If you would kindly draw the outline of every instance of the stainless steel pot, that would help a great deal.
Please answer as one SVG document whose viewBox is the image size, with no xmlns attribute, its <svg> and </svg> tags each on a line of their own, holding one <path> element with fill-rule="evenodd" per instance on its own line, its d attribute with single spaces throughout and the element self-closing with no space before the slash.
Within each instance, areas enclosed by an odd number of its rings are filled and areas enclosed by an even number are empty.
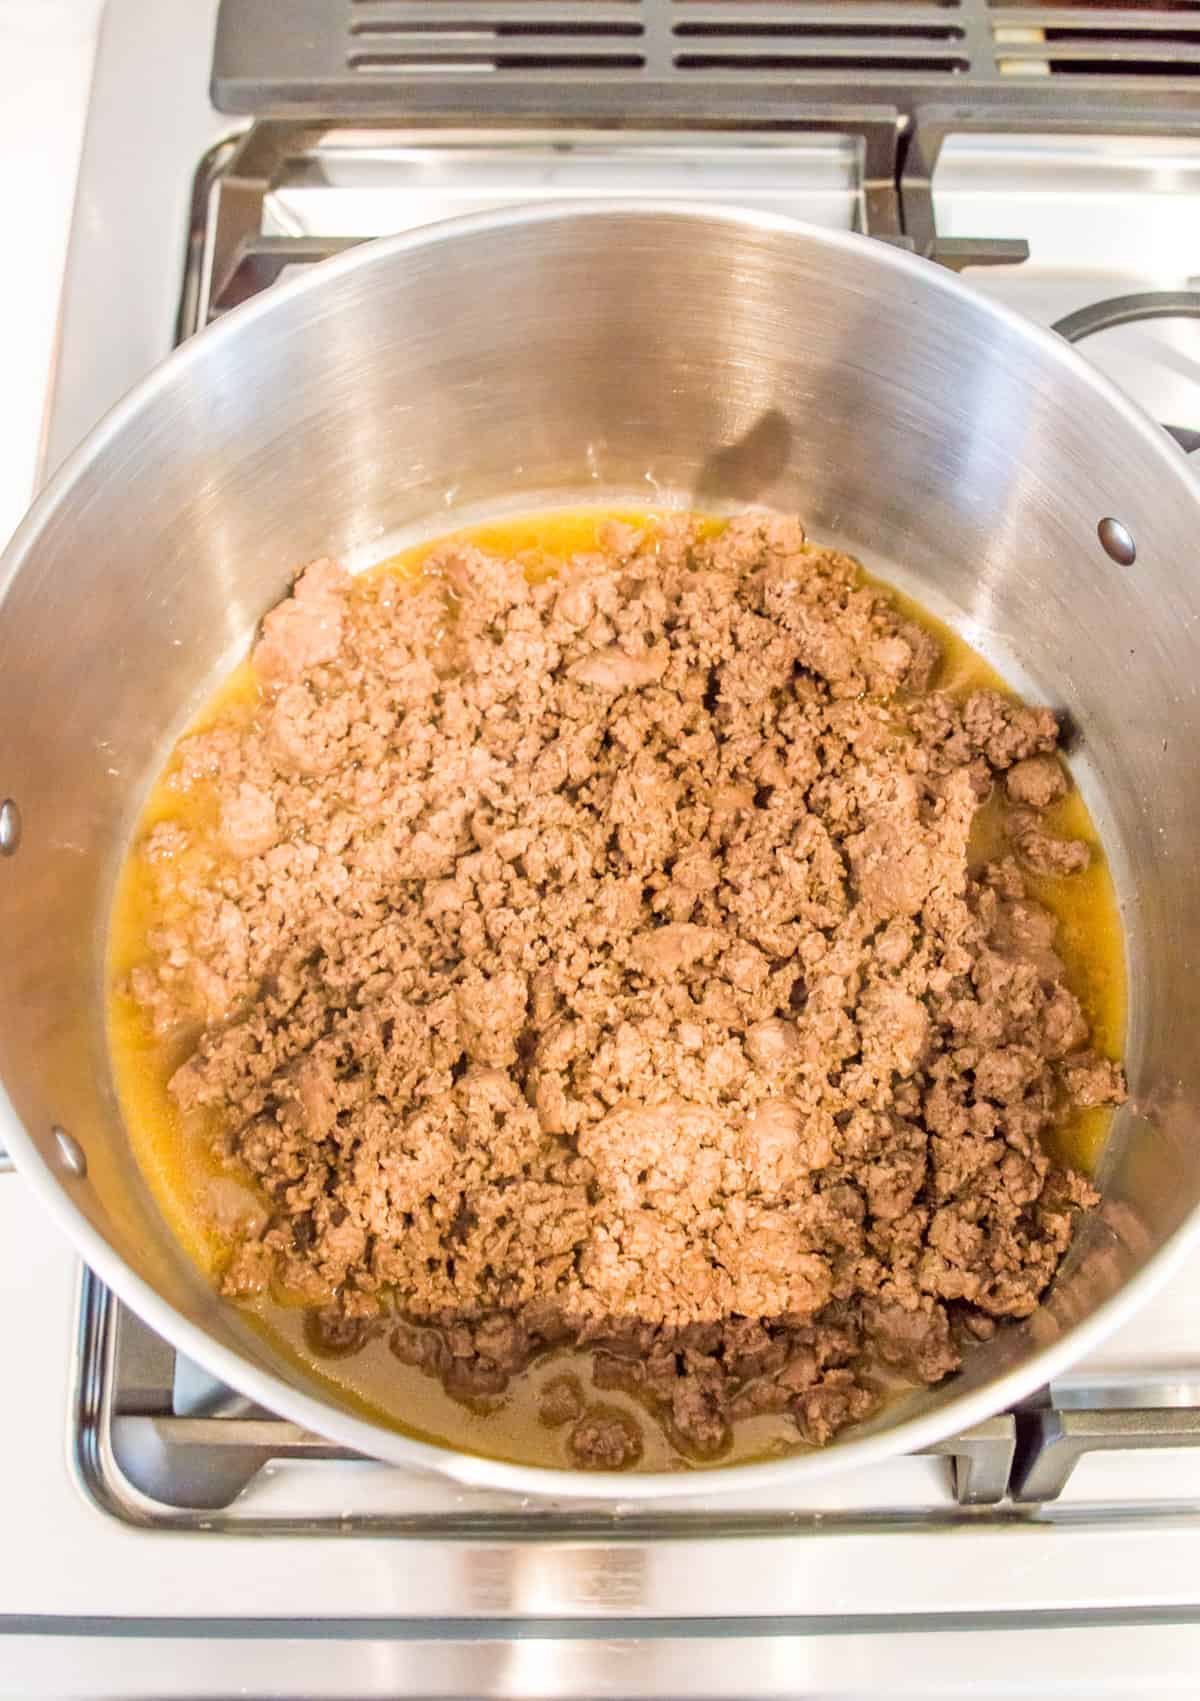
<svg viewBox="0 0 1200 1701">
<path fill-rule="evenodd" d="M 1131 1002 L 1127 1060 L 1134 1102 L 1120 1117 L 1103 1170 L 1104 1208 L 1088 1222 L 1047 1300 L 1027 1324 L 1002 1332 L 944 1387 L 912 1395 L 824 1451 L 721 1473 L 728 1488 L 843 1470 L 948 1435 L 1042 1385 L 1143 1300 L 1200 1222 L 1200 1060 L 1196 958 L 1200 945 L 1200 489 L 1175 445 L 1062 342 L 980 299 L 949 274 L 876 243 L 746 213 L 607 204 L 477 216 L 362 248 L 245 307 L 171 357 L 100 425 L 38 501 L 0 564 L 0 793 L 13 801 L 0 826 L 0 928 L 5 946 L 0 986 L 0 1133 L 52 1215 L 107 1283 L 188 1356 L 285 1416 L 373 1456 L 523 1492 L 659 1497 L 695 1488 L 688 1474 L 610 1478 L 525 1469 L 455 1454 L 370 1424 L 317 1392 L 211 1293 L 166 1230 L 134 1163 L 114 1098 L 104 1031 L 103 945 L 113 881 L 139 801 L 166 748 L 302 562 L 324 552 L 367 561 L 398 533 L 434 533 L 471 514 L 567 501 L 766 505 L 799 512 L 817 537 L 845 545 L 947 617 L 1015 682 L 1067 711 L 1081 732 L 1074 770 L 1107 842 L 1127 925 Z M 1120 521 L 1137 545 L 1134 565 L 1116 565 L 1097 536 L 1104 519 Z"/>
</svg>

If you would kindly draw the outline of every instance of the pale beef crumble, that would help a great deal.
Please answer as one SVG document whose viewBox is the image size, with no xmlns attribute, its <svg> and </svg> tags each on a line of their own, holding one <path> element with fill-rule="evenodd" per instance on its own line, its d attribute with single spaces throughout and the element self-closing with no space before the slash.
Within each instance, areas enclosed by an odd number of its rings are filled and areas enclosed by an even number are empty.
<svg viewBox="0 0 1200 1701">
<path fill-rule="evenodd" d="M 268 1213 L 244 1229 L 223 1281 L 233 1297 L 274 1287 L 306 1302 L 329 1351 L 387 1329 L 394 1352 L 465 1395 L 496 1394 L 534 1354 L 568 1341 L 592 1349 L 597 1385 L 636 1391 L 691 1455 L 717 1456 L 743 1413 L 790 1412 L 803 1438 L 820 1443 L 873 1408 L 880 1368 L 932 1384 L 959 1365 L 961 1344 L 1032 1311 L 1070 1243 L 1075 1210 L 1096 1200 L 1086 1179 L 1051 1165 L 1040 1136 L 1065 1107 L 1120 1102 L 1121 1070 L 1088 1051 L 1088 1028 L 1054 951 L 1055 920 L 1027 896 L 1021 868 L 1070 872 L 1088 853 L 1048 833 L 1039 812 L 1066 791 L 1054 715 L 985 690 L 958 701 L 928 689 L 940 652 L 844 555 L 809 544 L 796 520 L 747 514 L 715 537 L 683 517 L 640 534 L 610 522 L 601 549 L 532 584 L 528 565 L 450 543 L 416 587 L 315 562 L 265 621 L 254 659 L 264 696 L 253 719 L 229 717 L 182 745 L 176 784 L 211 791 L 220 834 L 193 841 L 177 826 L 159 826 L 146 841 L 164 921 L 132 989 L 160 1031 L 187 1036 L 190 1054 L 171 1083 L 180 1107 L 214 1107 L 231 1167 L 260 1185 Z M 590 1409 L 566 1381 L 547 1398 L 576 1464 L 633 1464 L 641 1443 L 615 1407 Z M 1012 857 L 969 874 L 967 835 L 999 772 L 1013 806 Z"/>
</svg>

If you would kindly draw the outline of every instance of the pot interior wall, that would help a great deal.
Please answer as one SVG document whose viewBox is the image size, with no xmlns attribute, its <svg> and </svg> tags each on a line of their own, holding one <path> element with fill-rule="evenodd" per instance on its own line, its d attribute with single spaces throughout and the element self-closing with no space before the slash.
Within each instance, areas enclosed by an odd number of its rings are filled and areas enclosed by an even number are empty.
<svg viewBox="0 0 1200 1701">
<path fill-rule="evenodd" d="M 0 984 L 0 1072 L 18 1118 L 51 1164 L 55 1124 L 70 1129 L 88 1152 L 88 1179 L 63 1184 L 119 1255 L 208 1333 L 294 1383 L 296 1375 L 211 1297 L 167 1235 L 135 1170 L 115 1106 L 103 1034 L 102 954 L 111 881 L 135 810 L 165 747 L 302 562 L 322 553 L 369 559 L 398 530 L 444 531 L 462 511 L 577 499 L 677 499 L 703 507 L 761 504 L 801 513 L 813 535 L 843 543 L 924 599 L 1037 697 L 1067 711 L 1081 732 L 1076 769 L 1109 846 L 1127 926 L 1131 997 L 1128 1061 L 1134 1100 L 1112 1143 L 1100 1212 L 1038 1315 L 976 1355 L 966 1376 L 883 1417 L 883 1426 L 997 1376 L 1107 1300 L 1172 1234 L 1200 1199 L 1196 955 L 1200 932 L 1200 768 L 1193 756 L 1200 730 L 1200 499 L 1181 457 L 1051 340 L 1006 320 L 936 271 L 869 244 L 753 220 L 676 211 L 611 209 L 490 218 L 361 252 L 258 302 L 182 351 L 93 440 L 12 548 L 0 579 L 0 790 L 22 809 L 23 844 L 0 868 L 6 971 Z M 1139 551 L 1133 568 L 1116 567 L 1098 546 L 1096 522 L 1111 513 L 1131 528 Z"/>
</svg>

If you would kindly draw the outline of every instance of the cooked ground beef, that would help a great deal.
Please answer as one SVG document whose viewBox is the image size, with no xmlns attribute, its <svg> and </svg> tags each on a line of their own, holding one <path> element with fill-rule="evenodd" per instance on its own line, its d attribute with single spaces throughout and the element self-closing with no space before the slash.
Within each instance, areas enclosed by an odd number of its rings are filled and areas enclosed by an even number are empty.
<svg viewBox="0 0 1200 1701">
<path fill-rule="evenodd" d="M 557 1428 L 582 1416 L 586 1403 L 582 1386 L 578 1378 L 569 1372 L 550 1379 L 541 1392 L 539 1403 L 539 1419 L 546 1427 Z"/>
<path fill-rule="evenodd" d="M 1052 756 L 1033 756 L 1017 762 L 1006 772 L 1005 783 L 1009 798 L 1016 803 L 1032 809 L 1044 809 L 1063 798 L 1068 790 L 1067 776 L 1059 761 Z"/>
<path fill-rule="evenodd" d="M 1013 810 L 1008 819 L 1007 831 L 1020 859 L 1033 873 L 1047 875 L 1067 875 L 1079 872 L 1088 867 L 1091 859 L 1089 846 L 1081 840 L 1064 840 L 1047 831 L 1038 816 L 1031 810 Z"/>
<path fill-rule="evenodd" d="M 597 1405 L 586 1412 L 569 1434 L 568 1449 L 574 1462 L 582 1468 L 614 1471 L 628 1468 L 637 1463 L 644 1447 L 639 1427 L 631 1417 L 620 1409 Z"/>
<path fill-rule="evenodd" d="M 682 516 L 639 533 L 619 524 L 548 580 L 473 546 L 446 544 L 416 585 L 315 562 L 266 621 L 253 659 L 263 694 L 253 717 L 226 716 L 180 746 L 176 784 L 212 793 L 213 834 L 160 825 L 145 842 L 163 922 L 131 987 L 160 1032 L 186 1036 L 190 1053 L 170 1085 L 181 1109 L 212 1108 L 230 1167 L 258 1184 L 268 1210 L 234 1245 L 222 1285 L 232 1297 L 274 1288 L 307 1302 L 331 1350 L 352 1350 L 357 1330 L 388 1329 L 392 1351 L 464 1396 L 496 1395 L 531 1358 L 567 1341 L 592 1351 L 595 1384 L 637 1395 L 692 1456 L 718 1457 L 741 1415 L 786 1411 L 814 1444 L 871 1411 L 881 1369 L 932 1384 L 959 1364 L 961 1344 L 1033 1310 L 1070 1242 L 1074 1211 L 1096 1200 L 1083 1177 L 1051 1166 L 1041 1136 L 1065 1107 L 1120 1101 L 1121 1070 L 1087 1051 L 1088 1027 L 1054 952 L 1054 918 L 1030 899 L 1015 857 L 970 872 L 967 837 L 996 772 L 1007 772 L 1014 850 L 1033 869 L 1079 867 L 1080 847 L 1053 838 L 1037 813 L 1065 788 L 1054 715 L 988 690 L 958 700 L 929 690 L 939 651 L 844 555 L 809 544 L 796 520 L 747 514 L 717 534 Z M 636 1424 L 565 1383 L 546 1392 L 545 1422 L 566 1425 L 575 1462 L 616 1468 L 637 1460 Z"/>
</svg>

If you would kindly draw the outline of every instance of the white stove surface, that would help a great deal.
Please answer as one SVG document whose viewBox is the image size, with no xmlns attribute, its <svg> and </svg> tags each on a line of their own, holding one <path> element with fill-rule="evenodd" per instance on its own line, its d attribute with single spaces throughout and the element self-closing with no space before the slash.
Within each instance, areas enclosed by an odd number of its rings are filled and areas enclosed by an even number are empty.
<svg viewBox="0 0 1200 1701">
<path fill-rule="evenodd" d="M 391 1539 L 138 1531 L 98 1511 L 76 1481 L 69 1426 L 78 1264 L 16 1175 L 0 1177 L 0 1278 L 8 1375 L 0 1412 L 3 1502 L 0 1545 L 0 1696 L 717 1693 L 853 1696 L 1123 1696 L 1197 1693 L 1200 1664 L 1200 1450 L 1091 1457 L 1079 1466 L 1056 1515 L 979 1528 L 815 1531 L 784 1538 L 739 1537 L 735 1570 L 786 1576 L 787 1623 L 736 1624 L 729 1615 L 729 1541 L 629 1547 L 618 1542 L 533 1545 L 501 1565 L 485 1542 L 454 1547 Z M 114 399 L 168 350 L 193 166 L 206 146 L 235 127 L 211 111 L 206 89 L 215 0 L 108 0 L 79 192 L 46 455 L 52 468 Z M 1058 141 L 1019 159 L 1013 144 L 950 146 L 936 185 L 942 234 L 1030 237 L 1034 253 L 1027 268 L 970 274 L 973 284 L 1044 321 L 1111 294 L 1194 285 L 1200 273 L 1200 154 Z M 1068 1380 L 1113 1389 L 1155 1380 L 1195 1399 L 1200 1381 L 1200 1252 L 1156 1299 Z M 1200 429 L 1200 326 L 1165 322 L 1102 338 L 1087 351 L 1169 422 Z M 821 1490 L 823 1506 L 928 1506 L 946 1498 L 944 1464 L 911 1458 Z M 514 197 L 519 187 L 502 175 L 480 187 L 444 182 L 384 217 L 386 227 Z M 334 231 L 348 204 L 317 190 L 273 198 L 279 229 Z M 853 197 L 834 149 L 797 211 L 848 224 Z M 655 1622 L 656 1581 L 686 1563 L 696 1631 Z M 36 434 L 41 402 L 28 381 L 0 394 L 1 445 Z M 332 1506 L 348 1473 L 377 1472 L 381 1502 L 403 1506 L 406 1479 L 375 1465 L 314 1464 Z M 46 240 L 36 293 L 43 302 L 57 295 L 55 242 Z M 1085 1515 L 1096 1501 L 1127 1503 L 1128 1515 L 1099 1529 Z M 625 166 L 590 163 L 592 193 L 614 184 Z M 266 1472 L 246 1491 L 268 1509 L 281 1488 Z M 528 192 L 574 192 L 582 182 L 543 174 Z M 0 532 L 12 518 L 18 472 L 0 487 Z M 555 1566 L 558 1621 L 544 1620 L 548 1564 Z M 1148 1515 L 1153 1501 L 1194 1505 L 1174 1520 Z M 0 0 L 0 74 L 9 22 L 18 0 Z M 427 1616 L 448 1596 L 459 1604 L 453 1625 Z M 733 165 L 720 193 L 743 201 Z M 140 311 L 114 315 L 112 303 L 133 298 Z"/>
<path fill-rule="evenodd" d="M 0 267 L 0 366 L 6 377 L 0 401 L 0 544 L 7 539 L 33 494 L 40 456 L 40 431 L 54 351 L 58 300 L 69 234 L 76 175 L 83 134 L 101 0 L 0 0 L 0 202 L 7 232 L 20 234 L 21 263 Z"/>
</svg>

